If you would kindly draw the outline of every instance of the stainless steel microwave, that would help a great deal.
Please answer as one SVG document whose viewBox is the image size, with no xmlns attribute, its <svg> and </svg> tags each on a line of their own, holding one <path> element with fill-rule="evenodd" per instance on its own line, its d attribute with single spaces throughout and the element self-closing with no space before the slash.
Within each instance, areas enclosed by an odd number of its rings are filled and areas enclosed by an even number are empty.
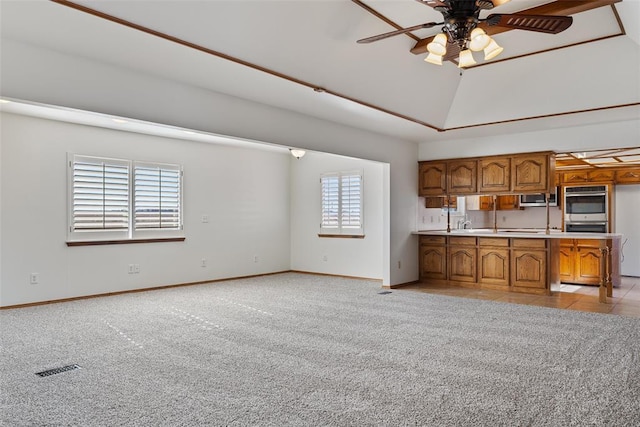
<svg viewBox="0 0 640 427">
<path fill-rule="evenodd" d="M 542 207 L 546 206 L 546 194 L 521 194 L 520 197 L 520 207 Z M 558 192 L 556 188 L 554 193 L 551 193 L 549 197 L 549 206 L 557 206 L 557 196 Z"/>
</svg>

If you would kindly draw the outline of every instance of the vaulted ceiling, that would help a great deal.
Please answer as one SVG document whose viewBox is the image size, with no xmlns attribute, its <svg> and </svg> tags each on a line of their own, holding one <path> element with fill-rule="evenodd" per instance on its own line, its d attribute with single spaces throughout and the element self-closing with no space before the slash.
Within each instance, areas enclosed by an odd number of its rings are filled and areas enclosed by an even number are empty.
<svg viewBox="0 0 640 427">
<path fill-rule="evenodd" d="M 113 1 L 87 0 L 0 1 L 2 39 L 37 46 L 159 76 L 202 88 L 417 142 L 532 131 L 541 129 L 637 119 L 640 115 L 640 4 L 637 0 L 593 0 L 577 1 L 513 0 L 494 9 L 490 13 L 513 13 L 523 11 L 548 11 L 573 15 L 574 23 L 568 30 L 556 35 L 492 28 L 494 39 L 505 48 L 501 56 L 485 63 L 478 55 L 478 66 L 460 71 L 452 61 L 439 66 L 426 63 L 424 45 L 441 29 L 437 27 L 415 31 L 364 45 L 355 43 L 358 39 L 443 18 L 440 13 L 417 0 L 350 0 L 159 1 L 139 0 Z"/>
</svg>

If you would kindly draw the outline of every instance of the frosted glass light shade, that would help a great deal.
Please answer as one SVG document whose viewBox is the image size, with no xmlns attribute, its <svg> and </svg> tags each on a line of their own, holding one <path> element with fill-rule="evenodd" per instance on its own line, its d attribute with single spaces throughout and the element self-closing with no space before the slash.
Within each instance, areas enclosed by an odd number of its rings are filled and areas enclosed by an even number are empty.
<svg viewBox="0 0 640 427">
<path fill-rule="evenodd" d="M 492 40 L 485 32 L 485 31 L 480 28 L 476 28 L 472 30 L 470 36 L 470 40 L 468 46 L 472 51 L 481 51 L 489 45 Z"/>
<path fill-rule="evenodd" d="M 471 66 L 476 64 L 476 62 L 473 57 L 471 50 L 467 49 L 460 52 L 459 59 L 458 68 L 463 68 Z"/>
<path fill-rule="evenodd" d="M 493 3 L 495 7 L 499 6 L 510 1 L 511 0 L 492 0 L 492 4 Z"/>
<path fill-rule="evenodd" d="M 435 55 L 443 56 L 446 52 L 447 36 L 443 33 L 438 33 L 434 38 L 432 42 L 427 45 L 427 50 L 431 53 Z"/>
<path fill-rule="evenodd" d="M 484 50 L 485 55 L 484 58 L 485 60 L 489 60 L 494 58 L 500 54 L 500 53 L 505 49 L 501 47 L 492 39 L 490 43 Z"/>
<path fill-rule="evenodd" d="M 304 150 L 294 149 L 290 149 L 291 154 L 297 159 L 299 159 L 303 157 L 306 153 L 306 151 Z"/>
<path fill-rule="evenodd" d="M 441 55 L 437 55 L 432 53 L 429 53 L 429 54 L 425 59 L 426 62 L 437 65 L 442 65 L 443 58 Z"/>
</svg>

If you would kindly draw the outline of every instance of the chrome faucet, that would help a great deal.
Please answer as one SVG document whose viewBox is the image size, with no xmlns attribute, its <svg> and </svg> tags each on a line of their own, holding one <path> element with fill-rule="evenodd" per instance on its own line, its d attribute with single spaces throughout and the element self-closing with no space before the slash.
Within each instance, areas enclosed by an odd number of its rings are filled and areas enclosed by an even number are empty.
<svg viewBox="0 0 640 427">
<path fill-rule="evenodd" d="M 467 220 L 463 218 L 463 219 L 458 220 L 457 224 L 457 228 L 460 229 L 467 229 L 467 224 L 469 227 L 470 230 L 472 228 L 471 224 L 472 226 L 471 220 Z"/>
</svg>

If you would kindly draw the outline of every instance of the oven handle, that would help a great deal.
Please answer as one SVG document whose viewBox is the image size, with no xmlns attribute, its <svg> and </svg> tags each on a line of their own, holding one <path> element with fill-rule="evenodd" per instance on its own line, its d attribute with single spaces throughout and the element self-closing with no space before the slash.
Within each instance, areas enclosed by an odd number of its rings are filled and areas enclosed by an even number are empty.
<svg viewBox="0 0 640 427">
<path fill-rule="evenodd" d="M 592 196 L 605 196 L 607 195 L 606 192 L 590 193 L 566 193 L 565 191 L 565 197 L 573 197 Z"/>
<path fill-rule="evenodd" d="M 607 221 L 589 221 L 575 222 L 569 221 L 565 223 L 568 225 L 607 225 Z"/>
</svg>

